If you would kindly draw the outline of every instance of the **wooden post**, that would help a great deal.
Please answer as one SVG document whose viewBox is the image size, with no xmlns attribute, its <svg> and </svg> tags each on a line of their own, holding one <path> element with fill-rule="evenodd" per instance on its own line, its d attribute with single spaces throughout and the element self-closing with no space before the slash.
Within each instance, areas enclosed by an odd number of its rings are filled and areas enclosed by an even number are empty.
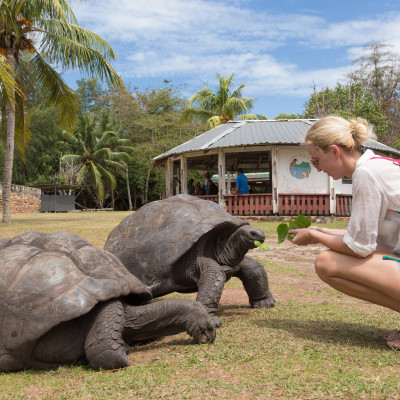
<svg viewBox="0 0 400 400">
<path fill-rule="evenodd" d="M 278 200 L 279 196 L 278 183 L 278 176 L 277 172 L 278 164 L 278 151 L 279 147 L 275 145 L 274 145 L 271 151 L 272 161 L 272 171 L 270 171 L 270 175 L 272 186 L 272 193 L 273 213 L 275 214 L 279 213 L 279 204 Z"/>
<path fill-rule="evenodd" d="M 178 179 L 174 179 L 175 190 L 175 194 L 177 195 L 180 194 L 180 182 L 179 184 L 180 176 L 180 168 L 178 167 L 173 167 L 174 171 L 176 171 L 176 178 Z"/>
<path fill-rule="evenodd" d="M 330 202 L 329 207 L 329 211 L 331 215 L 335 215 L 336 213 L 336 197 L 335 182 L 332 177 L 329 177 L 329 187 L 330 191 L 329 196 Z"/>
<path fill-rule="evenodd" d="M 180 171 L 181 189 L 182 193 L 186 194 L 188 193 L 187 186 L 187 160 L 186 156 L 182 155 L 180 158 Z"/>
<path fill-rule="evenodd" d="M 166 196 L 167 198 L 172 196 L 173 194 L 173 162 L 172 157 L 170 157 L 167 159 L 166 166 Z"/>
<path fill-rule="evenodd" d="M 224 200 L 226 192 L 225 179 L 225 154 L 223 150 L 224 149 L 219 149 L 218 156 L 218 188 L 219 186 L 218 195 L 218 201 L 220 206 L 225 209 L 225 200 Z"/>
</svg>

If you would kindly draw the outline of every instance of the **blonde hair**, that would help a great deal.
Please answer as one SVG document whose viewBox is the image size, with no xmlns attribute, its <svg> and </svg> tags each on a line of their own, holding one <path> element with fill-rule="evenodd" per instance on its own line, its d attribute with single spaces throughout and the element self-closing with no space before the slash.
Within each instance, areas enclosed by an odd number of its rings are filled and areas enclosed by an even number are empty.
<svg viewBox="0 0 400 400">
<path fill-rule="evenodd" d="M 341 145 L 349 152 L 356 150 L 360 151 L 362 144 L 366 142 L 369 138 L 374 139 L 376 138 L 372 128 L 365 119 L 359 118 L 348 121 L 343 118 L 334 116 L 328 116 L 314 123 L 308 130 L 304 138 L 305 144 L 310 144 L 324 152 L 328 151 L 331 145 Z"/>
</svg>

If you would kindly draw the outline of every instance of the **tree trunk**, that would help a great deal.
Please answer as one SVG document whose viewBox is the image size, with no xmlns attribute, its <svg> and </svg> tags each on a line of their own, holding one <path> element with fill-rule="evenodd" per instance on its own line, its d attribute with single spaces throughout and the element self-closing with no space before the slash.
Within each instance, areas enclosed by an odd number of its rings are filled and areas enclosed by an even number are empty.
<svg viewBox="0 0 400 400">
<path fill-rule="evenodd" d="M 11 102 L 6 104 L 7 125 L 6 128 L 6 144 L 4 165 L 3 178 L 2 203 L 2 222 L 6 224 L 11 223 L 10 201 L 13 165 L 15 134 L 15 103 Z M 14 49 L 12 47 L 7 49 L 7 61 L 13 71 L 16 71 L 16 61 L 14 55 Z"/>
<path fill-rule="evenodd" d="M 137 210 L 137 196 L 136 187 L 137 186 L 133 185 L 133 197 L 134 201 L 133 206 L 133 210 Z"/>
<path fill-rule="evenodd" d="M 114 195 L 114 191 L 111 187 L 111 207 L 114 211 L 115 207 L 115 200 Z"/>
<path fill-rule="evenodd" d="M 146 178 L 145 193 L 144 200 L 144 204 L 147 204 L 148 202 L 149 185 L 149 182 L 151 169 L 149 166 Z"/>
<path fill-rule="evenodd" d="M 128 165 L 126 165 L 126 169 L 127 183 L 127 189 L 128 199 L 129 211 L 132 211 L 132 205 L 131 194 L 129 180 L 129 170 Z"/>
</svg>

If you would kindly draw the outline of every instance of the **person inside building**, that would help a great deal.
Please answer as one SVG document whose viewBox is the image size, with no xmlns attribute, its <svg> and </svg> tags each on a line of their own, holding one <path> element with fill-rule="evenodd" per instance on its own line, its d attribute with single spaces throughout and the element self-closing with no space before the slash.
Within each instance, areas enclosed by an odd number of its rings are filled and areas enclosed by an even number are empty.
<svg viewBox="0 0 400 400">
<path fill-rule="evenodd" d="M 201 196 L 203 193 L 203 188 L 201 186 L 200 182 L 196 182 L 195 184 L 194 191 L 194 195 L 197 196 Z"/>
<path fill-rule="evenodd" d="M 249 192 L 249 187 L 247 178 L 244 174 L 244 172 L 242 168 L 238 168 L 237 172 L 236 185 L 232 193 L 236 195 L 241 194 L 248 194 Z"/>
<path fill-rule="evenodd" d="M 211 174 L 208 172 L 207 171 L 204 175 L 205 183 L 205 190 L 204 194 L 207 195 L 213 195 L 218 194 L 218 188 L 211 180 Z"/>
<path fill-rule="evenodd" d="M 194 183 L 194 179 L 190 179 L 188 182 L 187 189 L 187 193 L 190 195 L 194 195 L 195 189 Z"/>
<path fill-rule="evenodd" d="M 311 157 L 311 164 L 319 171 L 323 171 L 336 180 L 346 176 L 352 178 L 352 213 L 346 230 L 330 229 L 322 227 L 311 227 L 304 229 L 295 229 L 288 232 L 296 235 L 290 241 L 298 246 L 319 243 L 329 248 L 316 256 L 315 269 L 319 277 L 333 288 L 348 295 L 400 312 L 400 161 L 375 155 L 370 149 L 363 152 L 362 144 L 374 136 L 368 122 L 360 118 L 350 121 L 334 116 L 322 118 L 310 127 L 304 139 L 307 150 Z M 400 351 L 400 331 L 385 336 L 388 346 Z"/>
</svg>

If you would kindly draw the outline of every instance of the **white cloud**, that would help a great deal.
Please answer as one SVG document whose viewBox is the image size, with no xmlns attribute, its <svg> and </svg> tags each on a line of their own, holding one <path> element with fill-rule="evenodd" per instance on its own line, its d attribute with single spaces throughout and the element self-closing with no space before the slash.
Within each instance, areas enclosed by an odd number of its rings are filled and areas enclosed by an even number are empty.
<svg viewBox="0 0 400 400">
<path fill-rule="evenodd" d="M 333 86 L 342 79 L 350 67 L 350 61 L 361 54 L 362 46 L 373 40 L 394 44 L 394 49 L 400 49 L 400 37 L 399 33 L 400 15 L 387 14 L 364 20 L 357 19 L 331 23 L 323 18 L 306 12 L 295 14 L 272 14 L 265 12 L 254 11 L 241 5 L 240 1 L 181 0 L 98 0 L 80 3 L 75 9 L 79 23 L 97 33 L 110 42 L 121 58 L 116 65 L 124 79 L 152 77 L 180 77 L 194 85 L 209 80 L 215 83 L 215 74 L 229 75 L 234 72 L 238 83 L 246 82 L 246 91 L 256 95 L 264 93 L 297 96 L 309 96 L 313 81 L 318 87 Z M 340 50 L 341 56 L 331 67 L 321 68 L 317 61 L 319 49 L 331 49 Z M 301 60 L 293 58 L 292 53 L 305 57 L 302 51 L 317 59 L 314 67 L 301 67 Z"/>
</svg>

